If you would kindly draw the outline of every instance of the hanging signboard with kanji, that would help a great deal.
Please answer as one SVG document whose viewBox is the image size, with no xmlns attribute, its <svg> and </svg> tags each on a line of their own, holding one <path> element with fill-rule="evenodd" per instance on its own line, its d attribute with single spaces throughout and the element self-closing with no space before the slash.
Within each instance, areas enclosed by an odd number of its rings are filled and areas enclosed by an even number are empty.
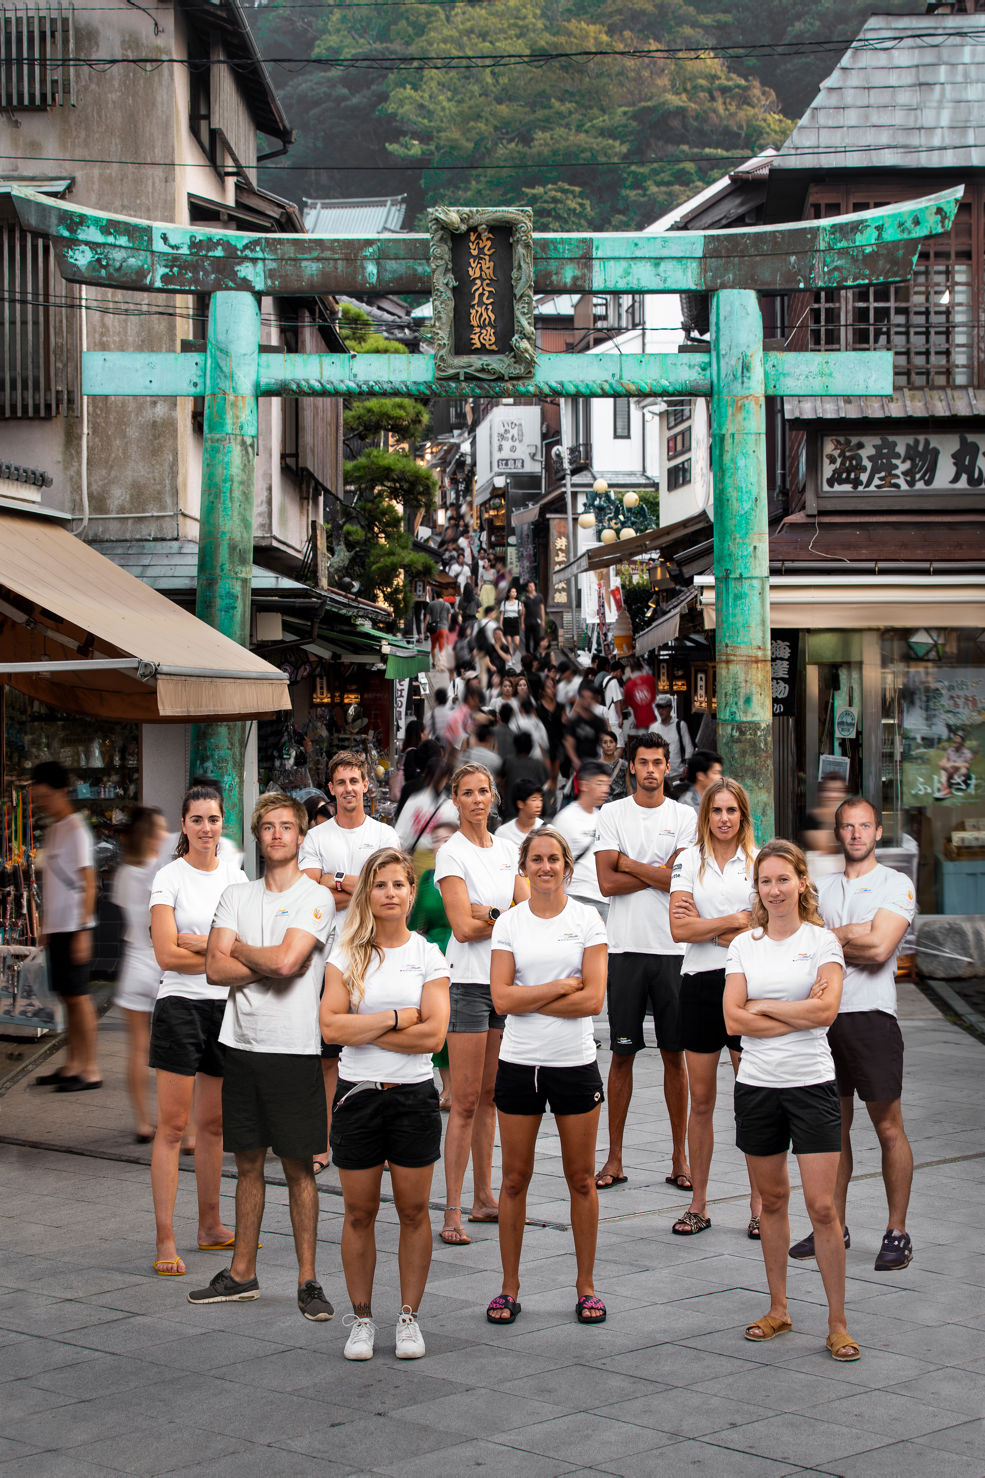
<svg viewBox="0 0 985 1478">
<path fill-rule="evenodd" d="M 532 212 L 527 209 L 458 209 L 439 207 L 428 211 L 433 297 L 434 349 L 434 373 L 437 378 L 527 380 L 535 374 L 536 360 L 533 314 L 533 245 Z"/>
<path fill-rule="evenodd" d="M 770 645 L 772 708 L 774 717 L 793 717 L 796 712 L 796 697 L 798 664 L 799 632 L 795 630 L 778 630 L 772 630 Z"/>
<path fill-rule="evenodd" d="M 825 506 L 858 506 L 859 500 L 904 503 L 918 499 L 923 504 L 935 498 L 947 499 L 952 506 L 970 507 L 985 503 L 985 435 L 975 430 L 927 434 L 896 426 L 875 433 L 855 434 L 851 431 L 823 438 L 819 484 L 821 501 Z"/>
</svg>

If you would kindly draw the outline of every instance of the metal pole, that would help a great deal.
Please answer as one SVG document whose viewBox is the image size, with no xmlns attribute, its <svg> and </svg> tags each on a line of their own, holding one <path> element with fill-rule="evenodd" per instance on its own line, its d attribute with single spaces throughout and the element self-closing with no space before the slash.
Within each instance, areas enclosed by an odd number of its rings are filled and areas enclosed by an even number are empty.
<svg viewBox="0 0 985 1478">
<path fill-rule="evenodd" d="M 717 671 L 717 740 L 726 773 L 742 782 L 749 794 L 757 841 L 760 845 L 773 836 L 773 767 L 765 423 L 765 394 L 762 319 L 755 291 L 725 288 L 711 295 L 712 460 L 714 484 L 714 550 Z"/>
<path fill-rule="evenodd" d="M 577 556 L 573 507 L 573 496 L 570 461 L 569 421 L 571 402 L 568 397 L 561 397 L 559 401 L 560 417 L 560 439 L 564 462 L 564 468 L 569 560 L 574 560 Z M 577 576 L 573 573 L 568 576 L 568 599 L 571 622 L 571 640 L 572 650 L 577 646 Z"/>
<path fill-rule="evenodd" d="M 258 417 L 256 393 L 260 334 L 260 306 L 251 293 L 220 291 L 211 297 L 205 372 L 205 408 L 196 607 L 196 616 L 242 645 L 249 646 L 253 549 L 253 525 Z M 194 724 L 191 739 L 191 773 L 213 775 L 224 791 L 227 835 L 240 841 L 243 831 L 242 793 L 246 726 L 241 722 Z"/>
</svg>

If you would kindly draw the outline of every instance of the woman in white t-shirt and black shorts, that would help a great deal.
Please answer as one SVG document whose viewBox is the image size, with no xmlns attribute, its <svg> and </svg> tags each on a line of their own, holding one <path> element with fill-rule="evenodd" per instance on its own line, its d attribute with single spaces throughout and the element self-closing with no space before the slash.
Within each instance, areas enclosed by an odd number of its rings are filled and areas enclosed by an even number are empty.
<svg viewBox="0 0 985 1478">
<path fill-rule="evenodd" d="M 498 918 L 492 934 L 491 986 L 495 1006 L 507 1016 L 494 1092 L 500 1127 L 503 1178 L 499 1215 L 499 1234 L 503 1273 L 502 1292 L 488 1305 L 487 1318 L 492 1323 L 513 1323 L 519 1312 L 519 1266 L 525 1220 L 527 1189 L 533 1172 L 536 1140 L 543 1115 L 548 1106 L 555 1117 L 569 1192 L 576 1257 L 576 1316 L 580 1323 L 597 1324 L 606 1320 L 605 1306 L 593 1288 L 599 1202 L 594 1172 L 598 1123 L 604 1095 L 596 1057 L 593 1017 L 604 1005 L 607 961 L 606 929 L 597 911 L 565 895 L 575 865 L 568 844 L 557 830 L 545 826 L 527 835 L 520 852 L 520 870 L 530 882 L 531 898 Z"/>
<path fill-rule="evenodd" d="M 524 630 L 524 606 L 518 595 L 518 590 L 516 584 L 511 584 L 501 607 L 501 620 L 502 630 L 511 652 L 516 653 L 520 648 Z"/>
<path fill-rule="evenodd" d="M 431 1259 L 432 1239 L 429 1202 L 434 1163 L 440 1158 L 441 1116 L 430 1056 L 444 1041 L 448 1020 L 448 967 L 438 947 L 407 928 L 417 882 L 411 858 L 395 848 L 382 848 L 368 857 L 346 913 L 341 935 L 327 962 L 320 1016 L 322 1038 L 343 1044 L 330 1133 L 331 1152 L 341 1180 L 345 1209 L 341 1249 L 344 1273 L 353 1309 L 344 1357 L 353 1361 L 373 1358 L 375 1330 L 372 1318 L 372 1291 L 376 1258 L 375 1227 L 384 1164 L 388 1165 L 400 1230 L 398 1249 L 402 1306 L 397 1320 L 395 1352 L 398 1358 L 420 1358 L 426 1351 L 417 1320 Z"/>
<path fill-rule="evenodd" d="M 151 939 L 162 974 L 151 1021 L 149 1065 L 156 1070 L 157 1122 L 151 1161 L 151 1177 L 157 1232 L 157 1256 L 153 1269 L 161 1276 L 182 1276 L 187 1270 L 177 1251 L 173 1227 L 181 1143 L 196 1093 L 195 1113 L 197 1130 L 195 1164 L 198 1199 L 198 1244 L 201 1251 L 233 1247 L 233 1233 L 220 1220 L 219 1207 L 223 1149 L 221 1101 L 224 1053 L 218 1039 L 229 989 L 206 981 L 205 962 L 208 935 L 219 899 L 229 883 L 249 881 L 235 860 L 218 856 L 224 815 L 221 793 L 212 785 L 195 785 L 183 797 L 180 834 L 175 859 L 157 871 L 150 893 Z"/>
<path fill-rule="evenodd" d="M 713 1118 L 717 1093 L 717 1072 L 722 1048 L 728 1048 L 734 1072 L 739 1068 L 740 1040 L 726 1031 L 722 1006 L 727 950 L 733 939 L 751 926 L 750 900 L 756 847 L 748 797 L 744 788 L 731 778 L 721 778 L 707 789 L 698 810 L 698 842 L 676 855 L 670 884 L 669 919 L 672 938 L 685 944 L 680 997 L 681 1040 L 686 1056 L 689 1091 L 688 1160 L 693 1186 L 690 1206 L 670 1228 L 677 1235 L 696 1235 L 712 1226 L 707 1211 L 707 1190 L 714 1143 Z M 747 1235 L 754 1240 L 760 1237 L 758 1196 L 753 1189 Z"/>
<path fill-rule="evenodd" d="M 488 817 L 497 790 L 487 767 L 471 759 L 457 767 L 451 781 L 452 799 L 459 813 L 460 829 L 436 854 L 434 874 L 452 931 L 446 952 L 450 969 L 451 997 L 448 1045 L 452 1098 L 444 1151 L 446 1206 L 441 1238 L 449 1245 L 466 1245 L 471 1241 L 461 1226 L 462 1187 L 471 1149 L 473 1178 L 472 1222 L 495 1222 L 499 1211 L 491 1182 L 495 1121 L 493 1098 L 504 1017 L 495 1011 L 490 991 L 490 939 L 498 916 L 530 895 L 527 881 L 518 874 L 519 852 L 514 843 L 489 834 Z"/>
<path fill-rule="evenodd" d="M 798 1161 L 805 1201 L 814 1230 L 817 1261 L 828 1302 L 828 1350 L 836 1361 L 854 1361 L 861 1349 L 847 1332 L 845 1320 L 845 1246 L 834 1192 L 841 1149 L 841 1107 L 826 1030 L 836 1017 L 841 998 L 844 961 L 839 940 L 823 925 L 804 853 L 793 843 L 777 838 L 762 849 L 755 860 L 752 929 L 735 937 L 727 953 L 724 1018 L 728 1031 L 742 1035 L 742 1053 L 735 1090 L 736 1143 L 745 1154 L 751 1179 L 762 1198 L 761 1238 L 771 1302 L 769 1311 L 747 1327 L 744 1335 L 751 1341 L 765 1341 L 792 1329 L 786 1297 L 789 1186 L 787 1157 L 791 1142 Z"/>
</svg>

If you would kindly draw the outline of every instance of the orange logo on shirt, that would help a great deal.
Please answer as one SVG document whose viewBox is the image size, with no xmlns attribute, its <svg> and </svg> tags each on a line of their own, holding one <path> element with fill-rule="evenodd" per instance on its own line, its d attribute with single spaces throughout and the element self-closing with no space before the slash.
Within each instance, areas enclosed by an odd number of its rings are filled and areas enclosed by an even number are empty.
<svg viewBox="0 0 985 1478">
<path fill-rule="evenodd" d="M 319 908 L 313 909 L 313 915 L 316 920 L 320 920 L 322 916 L 322 912 Z"/>
</svg>

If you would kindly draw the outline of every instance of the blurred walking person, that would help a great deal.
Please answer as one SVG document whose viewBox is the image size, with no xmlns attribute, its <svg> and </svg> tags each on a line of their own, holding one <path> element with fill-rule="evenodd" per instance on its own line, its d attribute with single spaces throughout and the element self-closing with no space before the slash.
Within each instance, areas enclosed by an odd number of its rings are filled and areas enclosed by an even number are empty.
<svg viewBox="0 0 985 1478">
<path fill-rule="evenodd" d="M 123 858 L 112 879 L 112 899 L 124 915 L 124 955 L 114 991 L 114 1003 L 124 1014 L 128 1038 L 127 1083 L 135 1121 L 135 1141 L 140 1144 L 149 1144 L 155 1134 L 148 1107 L 150 1026 L 161 977 L 150 934 L 150 899 L 154 878 L 159 868 L 160 849 L 169 832 L 163 812 L 155 807 L 137 807 L 121 839 Z"/>
</svg>

